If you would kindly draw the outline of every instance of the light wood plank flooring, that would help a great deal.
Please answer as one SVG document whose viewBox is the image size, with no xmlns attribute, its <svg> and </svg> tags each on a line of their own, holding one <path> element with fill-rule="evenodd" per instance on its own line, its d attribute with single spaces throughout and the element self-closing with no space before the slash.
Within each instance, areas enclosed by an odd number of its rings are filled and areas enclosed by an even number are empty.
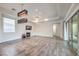
<svg viewBox="0 0 79 59">
<path fill-rule="evenodd" d="M 62 40 L 58 38 L 53 38 L 45 37 L 35 36 L 30 38 L 24 39 L 20 40 L 22 39 L 20 39 L 12 41 L 1 43 L 0 44 L 0 56 L 73 56 L 74 54 L 70 51 L 66 41 Z"/>
</svg>

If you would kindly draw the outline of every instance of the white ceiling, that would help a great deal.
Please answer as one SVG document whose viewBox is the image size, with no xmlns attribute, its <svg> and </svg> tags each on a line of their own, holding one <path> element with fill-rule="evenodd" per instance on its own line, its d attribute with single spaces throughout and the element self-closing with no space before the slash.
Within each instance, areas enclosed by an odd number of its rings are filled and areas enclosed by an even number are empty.
<svg viewBox="0 0 79 59">
<path fill-rule="evenodd" d="M 64 19 L 64 18 L 66 15 L 71 5 L 71 3 L 27 3 L 23 5 L 23 9 L 29 10 L 28 11 L 28 15 L 30 20 L 34 20 L 34 16 L 35 18 L 38 14 L 40 16 L 40 20 L 42 20 L 46 18 L 50 19 L 48 20 L 52 19 L 50 20 L 60 19 Z M 11 10 L 14 12 L 15 15 L 13 16 L 17 16 L 17 14 L 21 9 L 21 4 L 17 3 L 0 3 L 0 7 L 2 7 L 6 9 Z M 15 11 L 14 11 L 11 9 L 14 8 L 17 10 Z M 37 12 L 34 10 L 38 9 L 38 11 Z"/>
</svg>

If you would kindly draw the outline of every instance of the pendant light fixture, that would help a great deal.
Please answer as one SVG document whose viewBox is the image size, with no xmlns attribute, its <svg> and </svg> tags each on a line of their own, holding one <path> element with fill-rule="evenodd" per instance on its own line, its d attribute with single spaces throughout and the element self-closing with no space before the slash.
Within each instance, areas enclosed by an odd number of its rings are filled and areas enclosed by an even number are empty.
<svg viewBox="0 0 79 59">
<path fill-rule="evenodd" d="M 26 9 L 23 9 L 24 4 L 21 4 L 21 11 L 17 13 L 18 19 L 19 17 L 18 23 L 26 23 L 27 22 L 27 18 L 28 12 Z"/>
</svg>

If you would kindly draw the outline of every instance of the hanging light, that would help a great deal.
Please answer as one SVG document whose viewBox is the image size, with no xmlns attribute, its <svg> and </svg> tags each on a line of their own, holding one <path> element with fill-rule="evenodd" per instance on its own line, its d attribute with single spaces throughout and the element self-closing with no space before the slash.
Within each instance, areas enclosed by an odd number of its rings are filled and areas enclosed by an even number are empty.
<svg viewBox="0 0 79 59">
<path fill-rule="evenodd" d="M 23 5 L 25 4 L 21 4 L 21 9 L 23 10 L 17 13 L 18 19 L 19 17 L 18 23 L 26 23 L 27 22 L 27 18 L 28 12 L 27 10 L 23 9 Z"/>
</svg>

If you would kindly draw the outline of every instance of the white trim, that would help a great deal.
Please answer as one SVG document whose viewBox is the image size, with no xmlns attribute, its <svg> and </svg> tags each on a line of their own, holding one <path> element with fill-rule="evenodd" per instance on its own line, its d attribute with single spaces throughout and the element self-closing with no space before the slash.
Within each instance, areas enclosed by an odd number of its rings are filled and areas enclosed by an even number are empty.
<svg viewBox="0 0 79 59">
<path fill-rule="evenodd" d="M 75 4 L 71 4 L 71 5 L 66 15 L 65 20 L 67 18 L 74 5 Z"/>
<path fill-rule="evenodd" d="M 76 6 L 76 4 L 72 4 L 68 11 L 64 20 L 65 21 L 67 22 L 68 21 L 70 17 L 72 17 L 75 12 L 79 9 L 79 5 Z"/>
<path fill-rule="evenodd" d="M 16 38 L 5 40 L 4 39 L 0 41 L 0 43 L 1 43 L 14 40 L 21 39 L 21 37 L 18 37 Z"/>
<path fill-rule="evenodd" d="M 70 13 L 74 6 L 74 4 L 71 4 L 71 5 L 68 11 L 64 20 L 66 20 Z"/>
</svg>

